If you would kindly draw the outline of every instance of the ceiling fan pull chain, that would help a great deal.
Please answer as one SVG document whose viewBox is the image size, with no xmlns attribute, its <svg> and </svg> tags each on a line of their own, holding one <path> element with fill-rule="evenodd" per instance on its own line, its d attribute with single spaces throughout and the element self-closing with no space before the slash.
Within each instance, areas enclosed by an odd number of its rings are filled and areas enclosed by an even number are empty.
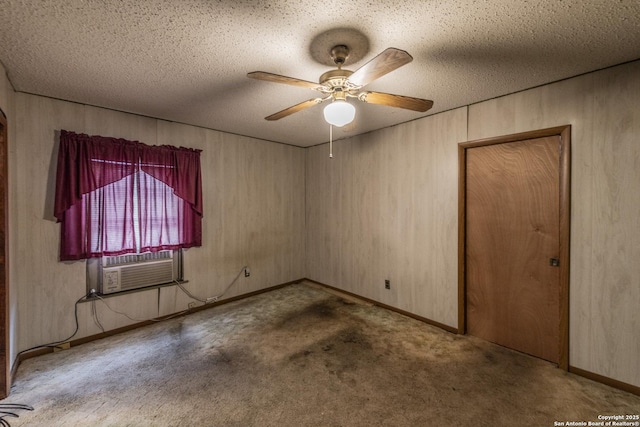
<svg viewBox="0 0 640 427">
<path fill-rule="evenodd" d="M 333 148 L 332 131 L 333 125 L 330 124 L 330 152 L 329 157 L 332 158 L 333 158 Z"/>
</svg>

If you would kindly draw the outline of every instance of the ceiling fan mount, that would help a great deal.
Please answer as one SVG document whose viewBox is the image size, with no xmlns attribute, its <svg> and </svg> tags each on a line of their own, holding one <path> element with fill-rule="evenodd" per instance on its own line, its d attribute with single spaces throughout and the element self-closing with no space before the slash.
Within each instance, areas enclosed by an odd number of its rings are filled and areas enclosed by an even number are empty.
<svg viewBox="0 0 640 427">
<path fill-rule="evenodd" d="M 340 68 L 345 62 L 349 55 L 349 48 L 345 45 L 336 45 L 331 50 L 330 54 L 332 59 L 338 68 L 333 70 L 328 71 L 322 74 L 319 79 L 319 83 L 327 88 L 327 93 L 332 93 L 336 91 L 336 89 L 341 90 L 345 89 L 345 84 L 347 80 L 353 73 L 353 71 Z"/>
<path fill-rule="evenodd" d="M 342 45 L 337 45 L 332 48 L 330 54 L 333 61 L 339 69 L 344 63 L 349 56 L 349 49 L 346 45 L 340 44 Z"/>
</svg>

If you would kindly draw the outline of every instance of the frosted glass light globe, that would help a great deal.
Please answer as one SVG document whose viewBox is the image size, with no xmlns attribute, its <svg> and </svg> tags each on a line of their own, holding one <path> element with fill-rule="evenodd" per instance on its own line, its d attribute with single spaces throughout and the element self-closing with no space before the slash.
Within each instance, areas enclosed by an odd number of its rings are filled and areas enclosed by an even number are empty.
<svg viewBox="0 0 640 427">
<path fill-rule="evenodd" d="M 326 121 L 330 124 L 339 127 L 341 127 L 353 121 L 355 114 L 355 107 L 351 104 L 341 100 L 336 100 L 329 104 L 324 108 L 324 116 Z"/>
</svg>

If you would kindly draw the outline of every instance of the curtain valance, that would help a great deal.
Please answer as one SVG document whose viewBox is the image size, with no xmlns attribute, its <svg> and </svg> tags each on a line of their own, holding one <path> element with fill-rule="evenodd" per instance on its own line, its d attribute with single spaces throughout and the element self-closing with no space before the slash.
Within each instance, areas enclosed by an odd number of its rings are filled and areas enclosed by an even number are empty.
<svg viewBox="0 0 640 427">
<path fill-rule="evenodd" d="M 142 249 L 150 251 L 201 245 L 202 193 L 200 161 L 200 150 L 169 146 L 152 146 L 136 141 L 100 136 L 92 136 L 61 130 L 57 170 L 54 216 L 62 223 L 60 260 L 80 259 L 97 256 L 127 253 Z M 175 208 L 176 202 L 170 200 L 163 190 L 156 187 L 155 180 L 171 188 L 174 195 L 183 201 L 184 207 Z M 111 226 L 110 231 L 105 228 L 90 231 L 92 220 Z M 108 186 L 117 187 L 118 191 L 111 190 L 97 198 L 91 194 Z M 145 231 L 142 237 L 135 237 L 136 233 L 129 229 L 140 223 Z M 134 206 L 141 206 L 140 200 L 145 201 L 144 206 L 153 206 L 145 212 L 134 212 Z M 143 173 L 155 179 L 130 178 L 139 173 Z M 114 221 L 122 222 L 122 230 L 114 231 Z M 178 210 L 172 214 L 166 214 L 167 218 L 157 218 L 170 209 Z M 107 232 L 112 233 L 110 245 L 105 245 L 108 239 Z M 117 244 L 113 244 L 113 235 L 118 233 Z M 172 229 L 179 230 L 172 237 L 168 237 Z M 181 223 L 176 225 L 168 223 L 177 219 Z M 163 208 L 159 203 L 172 204 Z M 106 234 L 96 237 L 96 233 Z"/>
</svg>

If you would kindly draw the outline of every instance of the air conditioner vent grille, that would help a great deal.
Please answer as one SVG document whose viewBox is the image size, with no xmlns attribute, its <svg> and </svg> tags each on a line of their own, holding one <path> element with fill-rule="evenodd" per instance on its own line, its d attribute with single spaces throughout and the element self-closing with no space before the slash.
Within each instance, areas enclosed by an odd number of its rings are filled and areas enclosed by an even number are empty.
<svg viewBox="0 0 640 427">
<path fill-rule="evenodd" d="M 138 254 L 130 254 L 114 256 L 105 256 L 102 260 L 104 267 L 110 267 L 122 265 L 132 264 L 150 261 L 155 261 L 165 259 L 171 259 L 173 256 L 173 251 L 167 251 L 149 252 Z"/>
<path fill-rule="evenodd" d="M 133 289 L 144 286 L 149 286 L 171 282 L 173 279 L 173 265 L 172 261 L 165 261 L 161 262 L 150 262 L 134 265 L 121 267 L 120 277 L 121 283 L 121 290 Z"/>
</svg>

